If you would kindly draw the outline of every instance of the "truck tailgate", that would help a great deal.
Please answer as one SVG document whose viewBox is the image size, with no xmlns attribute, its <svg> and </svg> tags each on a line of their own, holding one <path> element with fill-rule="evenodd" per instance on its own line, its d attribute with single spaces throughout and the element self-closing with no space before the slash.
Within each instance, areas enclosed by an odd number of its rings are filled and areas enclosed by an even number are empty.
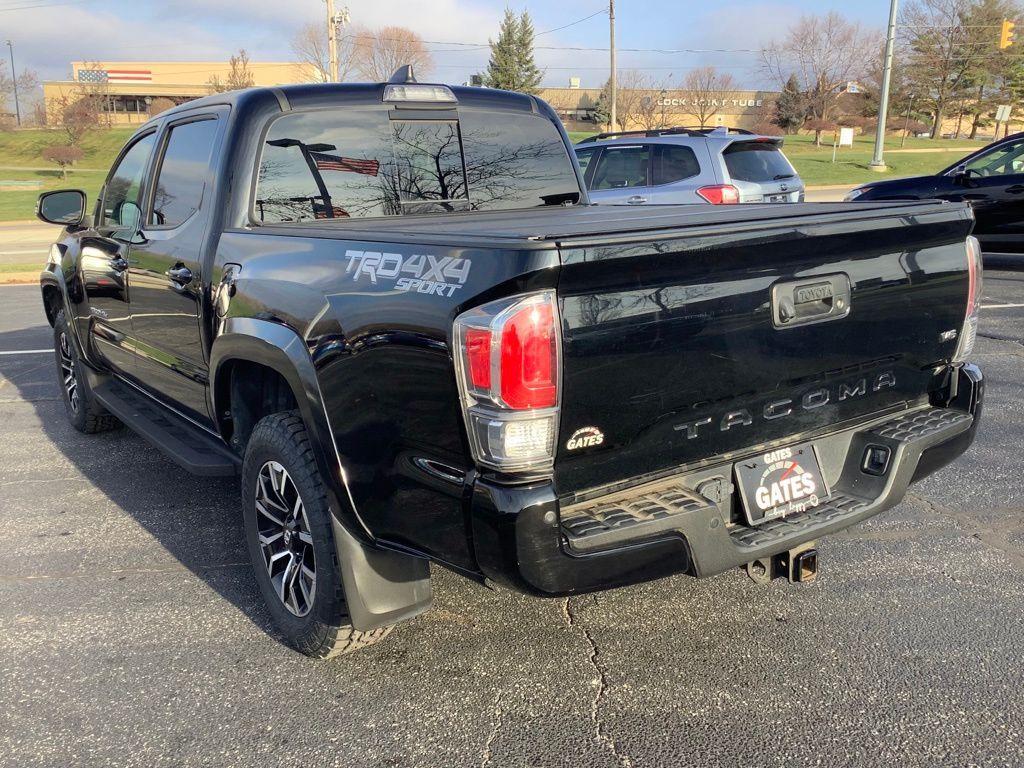
<svg viewBox="0 0 1024 768">
<path fill-rule="evenodd" d="M 674 230 L 559 240 L 562 265 L 558 286 L 563 338 L 563 395 L 555 478 L 559 495 L 573 495 L 780 441 L 797 443 L 803 437 L 922 399 L 945 384 L 935 365 L 953 356 L 966 307 L 968 284 L 964 243 L 974 222 L 966 206 L 937 204 L 846 209 L 808 218 L 807 206 L 793 206 L 794 218 L 707 224 Z M 572 440 L 598 433 L 602 439 Z"/>
</svg>

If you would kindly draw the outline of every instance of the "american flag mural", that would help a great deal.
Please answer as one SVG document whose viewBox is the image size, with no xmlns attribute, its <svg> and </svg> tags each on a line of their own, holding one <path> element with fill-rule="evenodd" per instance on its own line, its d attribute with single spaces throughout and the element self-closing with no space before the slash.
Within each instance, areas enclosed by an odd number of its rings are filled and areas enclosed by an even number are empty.
<svg viewBox="0 0 1024 768">
<path fill-rule="evenodd" d="M 78 74 L 78 82 L 99 83 L 108 82 L 112 83 L 127 82 L 152 82 L 152 70 L 134 69 L 79 69 Z"/>
<path fill-rule="evenodd" d="M 363 160 L 316 152 L 309 152 L 310 156 L 313 160 L 318 170 L 324 170 L 357 173 L 372 176 L 377 176 L 379 172 L 379 160 Z"/>
</svg>

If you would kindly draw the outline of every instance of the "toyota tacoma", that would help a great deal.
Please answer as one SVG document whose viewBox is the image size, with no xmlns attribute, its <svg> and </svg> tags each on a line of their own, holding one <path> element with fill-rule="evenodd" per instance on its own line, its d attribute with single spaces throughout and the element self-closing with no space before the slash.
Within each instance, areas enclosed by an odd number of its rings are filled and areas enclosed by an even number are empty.
<svg viewBox="0 0 1024 768">
<path fill-rule="evenodd" d="M 37 215 L 65 227 L 41 276 L 42 299 L 54 336 L 55 362 L 67 417 L 83 433 L 125 424 L 192 473 L 240 477 L 244 528 L 258 586 L 286 640 L 307 655 L 325 657 L 370 644 L 431 605 L 430 562 L 478 581 L 541 596 L 567 596 L 679 574 L 706 577 L 740 567 L 757 580 L 809 581 L 817 572 L 815 541 L 896 505 L 910 484 L 952 461 L 972 443 L 981 413 L 983 377 L 970 360 L 979 311 L 981 268 L 968 205 L 936 201 L 732 206 L 592 206 L 571 145 L 552 108 L 532 95 L 418 83 L 406 67 L 387 83 L 299 85 L 211 95 L 165 111 L 137 129 L 120 153 L 91 212 L 80 190 L 42 194 Z"/>
</svg>

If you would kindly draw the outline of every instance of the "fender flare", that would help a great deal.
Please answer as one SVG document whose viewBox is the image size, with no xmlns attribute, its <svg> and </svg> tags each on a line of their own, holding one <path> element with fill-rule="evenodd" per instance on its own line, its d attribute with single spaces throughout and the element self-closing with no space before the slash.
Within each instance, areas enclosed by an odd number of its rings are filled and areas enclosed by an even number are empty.
<svg viewBox="0 0 1024 768">
<path fill-rule="evenodd" d="M 60 294 L 60 305 L 64 312 L 68 327 L 70 331 L 72 342 L 76 347 L 80 360 L 84 361 L 88 366 L 95 368 L 96 362 L 88 356 L 88 346 L 82 338 L 78 314 L 73 311 L 69 289 L 63 267 L 59 264 L 50 265 L 40 273 L 40 290 L 45 312 L 46 306 L 46 294 L 48 289 L 55 289 Z"/>
<path fill-rule="evenodd" d="M 291 388 L 303 420 L 310 434 L 314 456 L 327 490 L 331 508 L 335 549 L 352 624 L 359 631 L 371 630 L 417 615 L 429 607 L 432 599 L 428 563 L 424 559 L 374 546 L 374 535 L 359 515 L 347 486 L 346 475 L 335 445 L 314 365 L 304 341 L 293 329 L 279 323 L 255 318 L 232 317 L 225 320 L 212 346 L 209 362 L 211 413 L 220 414 L 217 400 L 218 378 L 230 361 L 243 360 L 266 366 L 281 375 Z"/>
</svg>

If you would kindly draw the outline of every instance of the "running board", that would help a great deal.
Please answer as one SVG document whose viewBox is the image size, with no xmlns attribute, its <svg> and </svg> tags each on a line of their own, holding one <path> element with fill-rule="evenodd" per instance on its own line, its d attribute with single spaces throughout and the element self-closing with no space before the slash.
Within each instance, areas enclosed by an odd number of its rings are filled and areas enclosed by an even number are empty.
<svg viewBox="0 0 1024 768">
<path fill-rule="evenodd" d="M 112 378 L 107 378 L 94 386 L 92 391 L 97 400 L 110 412 L 126 425 L 190 473 L 205 476 L 233 476 L 240 472 L 241 459 L 218 439 L 129 385 Z"/>
</svg>

